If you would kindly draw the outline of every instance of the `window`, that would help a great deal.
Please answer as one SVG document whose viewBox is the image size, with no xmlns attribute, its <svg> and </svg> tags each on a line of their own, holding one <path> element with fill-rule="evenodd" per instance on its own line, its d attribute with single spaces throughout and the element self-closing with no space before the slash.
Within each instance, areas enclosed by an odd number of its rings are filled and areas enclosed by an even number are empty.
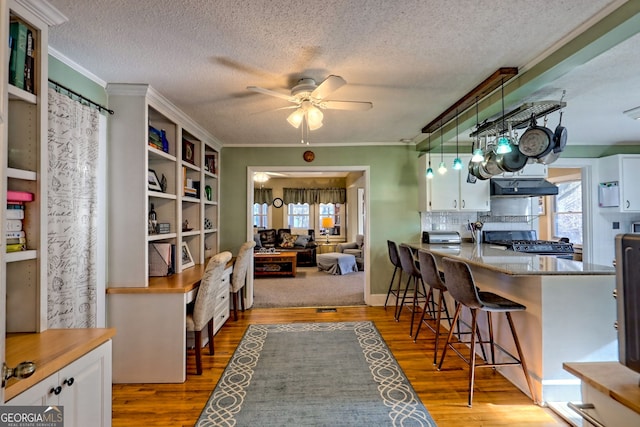
<svg viewBox="0 0 640 427">
<path fill-rule="evenodd" d="M 552 229 L 555 237 L 568 237 L 571 243 L 582 244 L 582 192 L 580 179 L 556 183 L 560 192 L 553 199 L 553 206 Z"/>
<path fill-rule="evenodd" d="M 323 219 L 328 218 L 332 219 L 333 226 L 330 230 L 330 235 L 338 236 L 342 235 L 342 228 L 343 216 L 344 210 L 342 204 L 335 204 L 331 203 L 327 204 L 323 204 L 319 204 L 318 226 L 320 230 L 324 230 L 323 223 Z"/>
<path fill-rule="evenodd" d="M 306 204 L 287 204 L 287 220 L 288 228 L 299 228 L 310 229 L 310 205 Z"/>
<path fill-rule="evenodd" d="M 265 203 L 261 204 L 255 203 L 253 206 L 253 226 L 256 228 L 265 228 L 263 229 L 269 228 L 269 224 L 268 209 L 269 205 Z"/>
</svg>

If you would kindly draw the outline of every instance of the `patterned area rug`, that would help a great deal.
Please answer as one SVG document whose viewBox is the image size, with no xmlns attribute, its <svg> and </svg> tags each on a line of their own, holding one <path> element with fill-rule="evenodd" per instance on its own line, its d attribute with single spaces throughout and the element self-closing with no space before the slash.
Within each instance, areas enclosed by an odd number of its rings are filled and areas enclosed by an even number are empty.
<svg viewBox="0 0 640 427">
<path fill-rule="evenodd" d="M 301 323 L 274 325 L 250 325 L 203 410 L 196 426 L 425 426 L 436 426 L 427 410 L 421 402 L 373 323 L 367 322 Z"/>
</svg>

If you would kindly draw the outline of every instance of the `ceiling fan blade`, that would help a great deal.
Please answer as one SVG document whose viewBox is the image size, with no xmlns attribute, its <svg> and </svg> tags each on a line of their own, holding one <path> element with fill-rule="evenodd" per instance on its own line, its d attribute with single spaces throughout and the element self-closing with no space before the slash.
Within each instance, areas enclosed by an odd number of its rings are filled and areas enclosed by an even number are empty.
<svg viewBox="0 0 640 427">
<path fill-rule="evenodd" d="M 347 83 L 342 77 L 334 75 L 330 75 L 311 93 L 311 97 L 318 99 L 323 99 L 331 93 L 335 91 Z"/>
<path fill-rule="evenodd" d="M 259 93 L 284 99 L 290 102 L 296 102 L 296 99 L 290 96 L 285 94 L 260 87 L 254 86 L 247 86 L 247 89 Z"/>
<path fill-rule="evenodd" d="M 365 111 L 371 109 L 374 105 L 370 102 L 348 101 L 323 101 L 318 104 L 319 107 L 323 109 L 347 110 L 358 111 Z"/>
</svg>

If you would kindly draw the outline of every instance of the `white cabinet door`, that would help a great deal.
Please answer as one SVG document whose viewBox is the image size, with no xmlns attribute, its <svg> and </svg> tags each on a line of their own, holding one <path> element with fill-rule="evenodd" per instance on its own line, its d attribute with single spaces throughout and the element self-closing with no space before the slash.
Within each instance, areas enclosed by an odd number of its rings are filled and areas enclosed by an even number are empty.
<svg viewBox="0 0 640 427">
<path fill-rule="evenodd" d="M 59 396 L 59 405 L 64 406 L 65 426 L 107 426 L 111 424 L 111 382 L 110 375 L 105 375 L 111 364 L 111 348 L 110 341 L 99 347 L 58 372 L 59 380 L 62 391 Z"/>
<path fill-rule="evenodd" d="M 64 407 L 64 425 L 70 427 L 84 427 L 88 426 L 105 427 L 111 426 L 111 400 L 112 396 L 111 387 L 111 341 L 110 341 L 93 350 L 17 396 L 6 403 L 8 405 L 59 405 Z"/>
<path fill-rule="evenodd" d="M 467 183 L 467 171 L 462 169 L 460 179 L 460 211 L 490 211 L 490 180 L 484 180 L 476 179 L 475 183 Z"/>
<path fill-rule="evenodd" d="M 427 166 L 426 158 L 421 158 L 419 177 L 420 183 L 419 210 L 424 211 L 488 211 L 490 207 L 490 181 L 477 179 L 475 183 L 467 183 L 469 157 L 460 156 L 464 167 L 458 171 L 452 169 L 452 165 L 455 155 L 447 155 L 442 157 L 447 167 L 447 172 L 440 175 L 436 168 L 440 162 L 440 156 L 432 157 L 432 166 L 435 172 L 433 178 L 427 179 L 424 173 Z"/>
<path fill-rule="evenodd" d="M 621 202 L 623 211 L 628 212 L 636 212 L 640 211 L 640 190 L 637 186 L 640 181 L 640 158 L 623 157 L 622 160 L 621 170 L 622 176 L 622 198 Z"/>
</svg>

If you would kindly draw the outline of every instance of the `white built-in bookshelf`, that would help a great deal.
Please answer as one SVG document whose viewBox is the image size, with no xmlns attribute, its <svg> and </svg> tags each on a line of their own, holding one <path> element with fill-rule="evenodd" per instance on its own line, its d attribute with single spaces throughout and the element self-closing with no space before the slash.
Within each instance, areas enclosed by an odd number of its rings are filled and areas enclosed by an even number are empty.
<svg viewBox="0 0 640 427">
<path fill-rule="evenodd" d="M 179 273 L 186 267 L 182 255 L 182 246 L 186 245 L 195 264 L 203 264 L 207 255 L 218 252 L 218 212 L 220 144 L 206 131 L 150 86 L 145 84 L 108 84 L 109 106 L 115 113 L 109 119 L 109 140 L 108 147 L 109 169 L 109 218 L 108 231 L 109 250 L 108 287 L 146 287 L 149 283 L 149 244 L 171 244 L 175 249 L 174 272 Z M 150 213 L 153 208 L 156 223 L 150 226 Z M 164 143 L 158 141 L 160 132 L 165 135 Z"/>
</svg>

